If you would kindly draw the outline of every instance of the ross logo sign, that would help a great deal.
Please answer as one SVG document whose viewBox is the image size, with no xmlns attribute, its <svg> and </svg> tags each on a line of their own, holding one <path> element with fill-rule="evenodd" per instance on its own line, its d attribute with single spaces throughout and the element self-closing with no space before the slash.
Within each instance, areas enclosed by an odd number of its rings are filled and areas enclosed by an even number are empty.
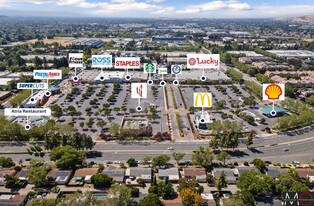
<svg viewBox="0 0 314 206">
<path fill-rule="evenodd" d="M 159 68 L 158 71 L 159 74 L 167 74 L 168 72 L 167 68 Z"/>
<path fill-rule="evenodd" d="M 112 56 L 110 55 L 92 55 L 92 67 L 95 68 L 101 68 L 112 67 Z"/>
<path fill-rule="evenodd" d="M 152 63 L 144 63 L 144 73 L 156 73 L 156 68 L 157 68 L 156 64 Z"/>
<path fill-rule="evenodd" d="M 194 107 L 212 107 L 212 94 L 210 93 L 203 93 L 197 92 L 195 93 L 194 94 Z"/>
<path fill-rule="evenodd" d="M 51 109 L 49 108 L 42 108 L 44 109 L 38 108 L 5 108 L 4 113 L 5 116 L 51 116 Z"/>
<path fill-rule="evenodd" d="M 314 192 L 286 192 L 284 196 L 284 199 L 282 204 L 285 206 L 314 206 Z"/>
<path fill-rule="evenodd" d="M 17 89 L 48 89 L 48 84 L 46 83 L 17 83 Z"/>
<path fill-rule="evenodd" d="M 182 66 L 180 65 L 172 65 L 171 68 L 171 74 L 181 74 L 182 72 Z"/>
<path fill-rule="evenodd" d="M 285 98 L 285 88 L 284 84 L 263 84 L 263 100 L 266 101 L 284 100 Z"/>
<path fill-rule="evenodd" d="M 205 68 L 209 69 L 210 68 L 219 69 L 220 63 L 220 55 L 218 54 L 187 54 L 187 68 L 191 69 L 196 68 L 200 69 L 201 68 Z"/>
<path fill-rule="evenodd" d="M 33 78 L 36 79 L 62 79 L 62 70 L 34 70 L 33 73 Z"/>
<path fill-rule="evenodd" d="M 115 68 L 118 69 L 126 69 L 124 68 L 133 69 L 139 69 L 140 67 L 140 58 L 136 57 L 116 57 L 115 60 Z"/>
<path fill-rule="evenodd" d="M 131 98 L 147 98 L 147 83 L 132 83 L 131 86 Z"/>
<path fill-rule="evenodd" d="M 83 67 L 83 53 L 69 53 L 69 67 Z"/>
</svg>

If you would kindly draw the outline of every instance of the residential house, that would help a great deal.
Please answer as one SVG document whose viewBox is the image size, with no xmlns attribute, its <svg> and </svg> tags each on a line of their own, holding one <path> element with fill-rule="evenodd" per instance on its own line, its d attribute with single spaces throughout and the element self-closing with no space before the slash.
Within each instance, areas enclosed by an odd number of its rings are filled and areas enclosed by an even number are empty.
<svg viewBox="0 0 314 206">
<path fill-rule="evenodd" d="M 245 171 L 249 171 L 253 170 L 257 171 L 257 169 L 253 167 L 237 167 L 235 171 L 235 175 L 240 177 Z"/>
<path fill-rule="evenodd" d="M 62 170 L 54 169 L 50 171 L 47 176 L 50 184 L 57 185 L 63 185 L 67 184 L 70 179 L 71 173 L 72 175 L 72 170 Z"/>
<path fill-rule="evenodd" d="M 118 183 L 122 184 L 124 181 L 125 174 L 125 170 L 124 169 L 120 169 L 115 167 L 109 167 L 102 171 L 102 173 L 107 175 L 111 177 L 115 181 Z"/>
<path fill-rule="evenodd" d="M 279 176 L 277 175 L 284 174 L 288 174 L 288 171 L 284 169 L 271 167 L 266 167 L 266 171 L 265 169 L 267 175 L 268 175 L 275 179 Z"/>
<path fill-rule="evenodd" d="M 172 183 L 178 182 L 179 178 L 180 178 L 178 168 L 168 168 L 164 169 L 159 169 L 158 171 L 158 175 L 159 179 L 165 180 L 169 180 L 169 182 L 174 182 Z"/>
<path fill-rule="evenodd" d="M 306 168 L 297 168 L 295 169 L 299 176 L 300 177 L 306 179 L 308 178 L 311 184 L 314 185 L 314 169 Z"/>
<path fill-rule="evenodd" d="M 6 185 L 5 180 L 5 176 L 8 175 L 14 176 L 16 173 L 16 171 L 12 169 L 8 168 L 3 168 L 1 169 L 0 170 L 0 186 L 4 186 Z"/>
<path fill-rule="evenodd" d="M 26 197 L 26 195 L 9 194 L 1 194 L 0 197 L 0 205 L 3 206 L 20 206 L 24 205 Z"/>
<path fill-rule="evenodd" d="M 72 179 L 70 180 L 69 185 L 75 185 L 73 186 L 82 185 L 85 183 L 91 184 L 91 177 L 96 174 L 98 173 L 98 168 L 80 168 L 82 169 L 77 169 L 74 174 Z"/>
<path fill-rule="evenodd" d="M 212 173 L 213 177 L 217 180 L 223 171 L 225 173 L 227 182 L 229 183 L 227 184 L 235 184 L 237 179 L 237 173 L 236 169 L 224 168 L 213 168 Z"/>
<path fill-rule="evenodd" d="M 16 177 L 20 178 L 19 179 L 19 180 L 24 181 L 28 181 L 28 178 L 26 176 L 30 168 L 23 168 L 21 171 L 16 174 Z"/>
<path fill-rule="evenodd" d="M 184 178 L 195 178 L 198 182 L 203 183 L 207 182 L 206 181 L 206 170 L 203 168 L 183 168 L 183 174 Z"/>
<path fill-rule="evenodd" d="M 152 169 L 150 168 L 143 168 L 134 167 L 130 168 L 127 168 L 125 172 L 125 177 L 128 179 L 133 180 L 141 178 L 142 179 L 147 183 L 151 183 L 152 179 Z"/>
</svg>

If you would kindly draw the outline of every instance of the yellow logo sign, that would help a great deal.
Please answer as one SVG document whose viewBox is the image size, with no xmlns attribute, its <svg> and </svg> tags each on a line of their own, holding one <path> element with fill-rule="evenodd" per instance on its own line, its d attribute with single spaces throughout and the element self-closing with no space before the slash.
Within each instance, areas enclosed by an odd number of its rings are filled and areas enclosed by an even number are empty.
<svg viewBox="0 0 314 206">
<path fill-rule="evenodd" d="M 212 94 L 210 93 L 194 93 L 194 107 L 212 107 Z"/>
</svg>

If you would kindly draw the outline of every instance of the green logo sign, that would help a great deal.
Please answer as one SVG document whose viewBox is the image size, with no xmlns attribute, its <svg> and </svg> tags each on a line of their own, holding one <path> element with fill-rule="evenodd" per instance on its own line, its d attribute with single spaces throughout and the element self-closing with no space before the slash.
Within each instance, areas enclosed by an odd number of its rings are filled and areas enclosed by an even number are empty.
<svg viewBox="0 0 314 206">
<path fill-rule="evenodd" d="M 152 63 L 147 63 L 145 66 L 145 72 L 148 73 L 155 73 L 155 65 Z"/>
</svg>

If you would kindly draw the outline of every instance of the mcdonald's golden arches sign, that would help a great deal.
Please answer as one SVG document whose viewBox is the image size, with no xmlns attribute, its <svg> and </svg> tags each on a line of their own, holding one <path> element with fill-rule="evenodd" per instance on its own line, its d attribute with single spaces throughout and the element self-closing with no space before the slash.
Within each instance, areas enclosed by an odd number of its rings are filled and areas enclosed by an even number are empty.
<svg viewBox="0 0 314 206">
<path fill-rule="evenodd" d="M 194 107 L 212 107 L 212 94 L 210 93 L 205 93 L 197 92 L 195 93 L 194 94 Z"/>
</svg>

